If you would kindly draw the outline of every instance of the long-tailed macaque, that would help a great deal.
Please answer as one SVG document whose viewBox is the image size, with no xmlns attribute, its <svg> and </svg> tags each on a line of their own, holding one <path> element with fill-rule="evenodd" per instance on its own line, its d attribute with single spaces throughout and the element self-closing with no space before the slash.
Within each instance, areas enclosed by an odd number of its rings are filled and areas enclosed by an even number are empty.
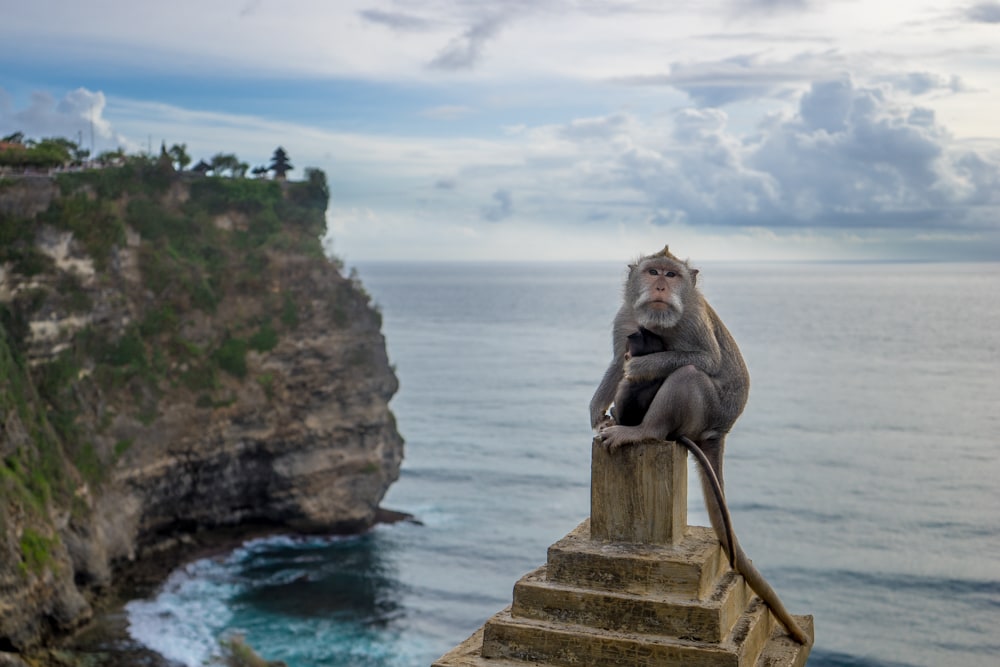
<svg viewBox="0 0 1000 667">
<path fill-rule="evenodd" d="M 612 451 L 630 443 L 646 440 L 677 440 L 682 437 L 691 439 L 702 450 L 720 487 L 724 490 L 723 457 L 725 437 L 745 407 L 749 387 L 749 375 L 739 349 L 724 324 L 696 287 L 697 271 L 665 249 L 641 258 L 629 267 L 622 304 L 613 322 L 613 358 L 590 403 L 591 426 L 598 431 L 598 438 Z M 717 500 L 710 476 L 701 468 L 703 494 L 711 524 L 724 549 L 735 556 L 735 568 L 797 641 L 804 644 L 810 641 L 726 527 L 724 501 Z M 663 380 L 639 424 L 631 425 L 616 423 L 605 414 L 622 385 L 652 381 Z M 665 350 L 639 356 L 627 356 L 628 337 L 643 327 L 660 338 Z"/>
</svg>

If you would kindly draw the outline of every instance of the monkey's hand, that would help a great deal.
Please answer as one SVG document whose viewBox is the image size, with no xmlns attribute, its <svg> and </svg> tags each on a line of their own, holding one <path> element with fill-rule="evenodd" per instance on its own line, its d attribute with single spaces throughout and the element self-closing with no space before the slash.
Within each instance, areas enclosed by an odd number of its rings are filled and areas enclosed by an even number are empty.
<svg viewBox="0 0 1000 667">
<path fill-rule="evenodd" d="M 655 363 L 654 355 L 645 355 L 625 359 L 624 366 L 624 380 L 629 383 L 639 382 L 657 379 L 667 376 L 662 371 L 660 364 Z"/>
<path fill-rule="evenodd" d="M 613 421 L 602 426 L 597 437 L 601 442 L 610 452 L 614 452 L 626 445 L 638 441 L 642 439 L 635 427 L 628 427 L 617 425 Z"/>
<path fill-rule="evenodd" d="M 606 409 L 601 409 L 599 410 L 593 406 L 591 406 L 591 414 L 590 416 L 592 429 L 595 433 L 605 426 L 609 423 L 614 423 L 612 418 L 606 413 Z"/>
</svg>

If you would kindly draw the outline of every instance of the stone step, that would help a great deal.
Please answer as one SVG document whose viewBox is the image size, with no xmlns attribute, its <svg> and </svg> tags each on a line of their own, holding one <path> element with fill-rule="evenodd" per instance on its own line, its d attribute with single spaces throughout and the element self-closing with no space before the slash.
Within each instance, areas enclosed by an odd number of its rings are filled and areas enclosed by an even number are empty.
<svg viewBox="0 0 1000 667">
<path fill-rule="evenodd" d="M 674 546 L 631 544 L 595 541 L 590 539 L 589 518 L 563 538 L 548 548 L 548 576 L 550 580 L 580 587 L 642 595 L 649 593 L 670 593 L 695 599 L 704 599 L 715 590 L 718 579 L 729 567 L 718 540 L 711 528 L 689 526 L 682 541 Z"/>
<path fill-rule="evenodd" d="M 651 593 L 640 595 L 629 593 L 603 591 L 577 587 L 548 579 L 544 566 L 522 577 L 514 586 L 512 616 L 587 626 L 601 630 L 621 631 L 677 637 L 698 641 L 719 643 L 727 636 L 747 606 L 750 592 L 743 579 L 730 569 L 720 578 L 713 593 L 702 601 L 673 594 Z"/>
<path fill-rule="evenodd" d="M 484 626 L 479 628 L 476 632 L 463 642 L 433 663 L 431 667 L 519 667 L 540 666 L 544 663 L 529 661 L 498 659 L 489 659 L 482 657 Z"/>
<path fill-rule="evenodd" d="M 432 667 L 544 667 L 551 664 L 531 660 L 527 661 L 501 658 L 491 659 L 482 657 L 484 627 L 480 627 L 473 635 L 433 663 Z M 776 626 L 753 667 L 805 667 L 809 651 L 787 636 L 780 625 Z M 812 638 L 814 633 L 812 616 L 794 616 L 801 628 Z M 662 663 L 663 667 L 674 666 L 676 662 Z"/>
<path fill-rule="evenodd" d="M 626 664 L 632 667 L 657 667 L 665 665 L 684 665 L 688 667 L 754 667 L 772 633 L 774 622 L 765 606 L 756 597 L 727 638 L 722 643 L 709 643 L 652 635 L 643 635 L 627 632 L 600 631 L 581 626 L 512 616 L 509 608 L 500 612 L 486 622 L 483 636 L 482 657 L 558 666 L 619 667 Z"/>
<path fill-rule="evenodd" d="M 810 638 L 810 646 L 801 645 L 789 636 L 783 626 L 777 624 L 754 667 L 805 667 L 814 638 L 813 615 L 792 615 L 800 627 Z"/>
</svg>

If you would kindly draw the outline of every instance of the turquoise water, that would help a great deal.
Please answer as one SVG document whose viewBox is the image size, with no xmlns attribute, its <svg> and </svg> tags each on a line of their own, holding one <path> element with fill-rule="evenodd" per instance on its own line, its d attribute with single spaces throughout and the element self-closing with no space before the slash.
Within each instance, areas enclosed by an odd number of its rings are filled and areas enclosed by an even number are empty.
<svg viewBox="0 0 1000 667">
<path fill-rule="evenodd" d="M 752 375 L 751 400 L 727 443 L 726 481 L 736 530 L 745 548 L 793 612 L 814 614 L 817 636 L 810 666 L 996 665 L 1000 650 L 1000 396 L 1000 265 L 867 264 L 755 265 L 702 265 L 702 288 L 741 345 Z M 403 472 L 383 505 L 415 514 L 424 525 L 397 523 L 355 538 L 272 538 L 248 543 L 225 558 L 198 561 L 177 570 L 154 597 L 127 606 L 132 635 L 182 665 L 200 665 L 211 658 L 219 637 L 238 630 L 266 658 L 285 660 L 291 667 L 352 665 L 387 667 L 428 665 L 510 602 L 513 582 L 545 561 L 545 548 L 577 525 L 589 513 L 589 426 L 586 406 L 610 356 L 609 325 L 619 300 L 622 264 L 426 265 L 362 264 L 361 277 L 383 312 L 389 352 L 402 384 L 392 405 L 407 446 Z M 692 486 L 688 520 L 706 525 L 696 484 Z"/>
</svg>

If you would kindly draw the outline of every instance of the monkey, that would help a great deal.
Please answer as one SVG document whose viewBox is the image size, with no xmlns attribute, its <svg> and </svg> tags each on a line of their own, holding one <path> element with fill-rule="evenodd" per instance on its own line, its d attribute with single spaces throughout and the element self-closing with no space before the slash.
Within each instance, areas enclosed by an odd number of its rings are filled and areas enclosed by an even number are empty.
<svg viewBox="0 0 1000 667">
<path fill-rule="evenodd" d="M 713 529 L 724 549 L 735 555 L 735 568 L 768 606 L 796 641 L 808 645 L 809 639 L 740 546 L 734 534 L 725 531 L 724 503 L 717 500 L 707 468 L 712 470 L 720 488 L 724 491 L 723 456 L 726 437 L 745 406 L 749 390 L 749 373 L 736 342 L 720 318 L 695 285 L 699 271 L 672 254 L 667 247 L 630 265 L 624 288 L 623 302 L 612 323 L 613 358 L 590 402 L 590 420 L 599 440 L 611 451 L 638 441 L 691 439 L 703 453 L 709 465 L 700 467 L 703 496 Z M 627 384 L 655 381 L 662 381 L 639 424 L 625 425 L 606 415 L 623 382 Z M 642 328 L 660 337 L 665 350 L 637 356 L 627 356 L 628 336 Z"/>
<path fill-rule="evenodd" d="M 627 426 L 634 426 L 640 424 L 663 380 L 659 379 L 635 382 L 629 382 L 627 378 L 620 382 L 614 400 L 613 415 L 616 423 Z M 730 565 L 735 569 L 736 563 L 732 522 L 722 488 L 706 456 L 694 442 L 682 435 L 676 439 L 691 452 L 699 462 L 702 472 L 709 480 L 716 502 L 721 510 L 725 533 L 728 539 L 722 543 L 728 545 L 727 554 Z M 638 330 L 628 335 L 626 346 L 626 359 L 662 351 L 666 349 L 661 338 L 641 326 Z"/>
</svg>

